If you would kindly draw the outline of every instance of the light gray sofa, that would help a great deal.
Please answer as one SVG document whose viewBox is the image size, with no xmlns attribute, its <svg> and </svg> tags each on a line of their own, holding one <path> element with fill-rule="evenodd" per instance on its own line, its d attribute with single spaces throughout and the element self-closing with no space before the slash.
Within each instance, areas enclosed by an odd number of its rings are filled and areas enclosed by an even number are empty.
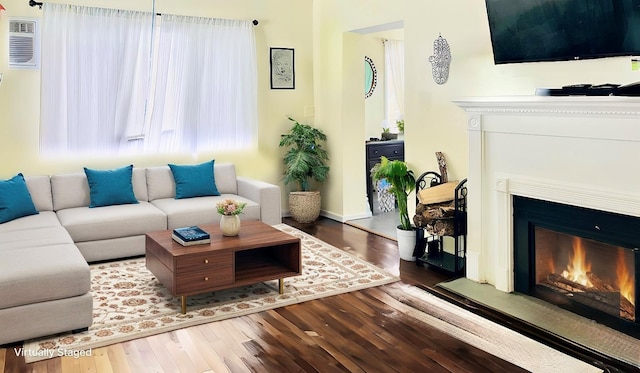
<svg viewBox="0 0 640 373">
<path fill-rule="evenodd" d="M 231 198 L 248 203 L 240 219 L 255 219 L 271 225 L 281 223 L 281 194 L 278 186 L 252 179 L 236 176 L 234 164 L 214 164 L 215 183 L 221 195 L 215 196 L 175 199 L 176 187 L 170 168 L 166 166 L 133 169 L 132 182 L 135 196 L 139 203 L 90 208 L 90 190 L 85 173 L 60 174 L 49 176 L 25 176 L 26 184 L 39 214 L 22 217 L 0 225 L 0 295 L 0 344 L 8 343 L 67 331 L 83 329 L 91 325 L 93 300 L 90 291 L 89 262 L 108 260 L 143 255 L 145 251 L 145 232 L 218 222 L 220 217 L 216 210 L 216 203 L 226 198 Z"/>
</svg>

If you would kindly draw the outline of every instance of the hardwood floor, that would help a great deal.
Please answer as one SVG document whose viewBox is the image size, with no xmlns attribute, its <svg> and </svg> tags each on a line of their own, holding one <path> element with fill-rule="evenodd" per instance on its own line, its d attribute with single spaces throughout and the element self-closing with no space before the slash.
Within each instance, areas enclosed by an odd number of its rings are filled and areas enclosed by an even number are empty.
<svg viewBox="0 0 640 373">
<path fill-rule="evenodd" d="M 406 315 L 404 311 L 408 306 L 392 298 L 384 289 L 394 284 L 330 297 L 236 318 L 197 326 L 92 350 L 92 357 L 61 357 L 25 365 L 24 358 L 16 355 L 13 346 L 0 348 L 0 372 L 246 372 L 508 372 L 523 371 L 516 366 L 459 341 Z M 285 222 L 400 276 L 403 282 L 430 288 L 450 277 L 399 259 L 395 242 L 331 220 L 322 218 L 314 224 L 302 225 L 285 218 Z"/>
</svg>

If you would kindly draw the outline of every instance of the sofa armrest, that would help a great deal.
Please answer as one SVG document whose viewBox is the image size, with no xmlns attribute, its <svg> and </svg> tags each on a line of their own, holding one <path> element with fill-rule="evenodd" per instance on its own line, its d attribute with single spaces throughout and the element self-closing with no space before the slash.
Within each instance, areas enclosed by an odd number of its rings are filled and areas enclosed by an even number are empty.
<svg viewBox="0 0 640 373">
<path fill-rule="evenodd" d="M 261 221 L 270 225 L 280 224 L 282 222 L 281 205 L 281 193 L 280 188 L 276 185 L 257 180 L 244 177 L 237 177 L 238 195 L 245 198 L 252 200 L 260 205 L 260 211 Z"/>
</svg>

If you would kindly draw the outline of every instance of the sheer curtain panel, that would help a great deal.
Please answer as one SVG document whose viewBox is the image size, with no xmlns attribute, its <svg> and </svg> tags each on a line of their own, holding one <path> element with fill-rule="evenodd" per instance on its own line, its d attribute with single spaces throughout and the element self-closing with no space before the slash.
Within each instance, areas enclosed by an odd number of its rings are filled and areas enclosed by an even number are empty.
<svg viewBox="0 0 640 373">
<path fill-rule="evenodd" d="M 255 146 L 257 135 L 257 69 L 254 31 L 251 22 L 245 21 L 190 17 L 162 14 L 157 49 L 157 67 L 154 72 L 155 95 L 152 105 L 148 131 L 149 135 L 144 144 L 145 151 L 194 152 L 210 150 L 242 150 Z"/>
<path fill-rule="evenodd" d="M 42 28 L 41 111 L 41 151 L 46 155 L 82 154 L 99 152 L 104 153 L 114 153 L 126 145 L 128 128 L 144 122 L 144 110 L 148 92 L 149 63 L 152 23 L 152 14 L 148 13 L 44 3 Z"/>
<path fill-rule="evenodd" d="M 385 53 L 385 73 L 386 101 L 387 105 L 386 110 L 386 114 L 387 120 L 395 125 L 396 121 L 404 118 L 404 89 L 405 85 L 404 62 L 404 41 L 394 40 L 387 40 L 384 45 Z"/>
</svg>

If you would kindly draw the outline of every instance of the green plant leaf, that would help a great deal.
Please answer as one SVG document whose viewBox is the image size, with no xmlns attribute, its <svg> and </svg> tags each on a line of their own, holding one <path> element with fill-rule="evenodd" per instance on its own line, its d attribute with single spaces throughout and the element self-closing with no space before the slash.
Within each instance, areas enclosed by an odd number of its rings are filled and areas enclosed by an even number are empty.
<svg viewBox="0 0 640 373">
<path fill-rule="evenodd" d="M 287 184 L 294 182 L 298 184 L 299 190 L 307 191 L 311 180 L 318 182 L 324 182 L 328 178 L 329 168 L 326 163 L 329 159 L 327 151 L 323 148 L 321 143 L 326 141 L 327 137 L 321 130 L 308 125 L 299 123 L 294 118 L 288 117 L 294 124 L 288 133 L 281 135 L 279 146 L 284 147 L 288 149 L 283 157 L 283 162 L 285 166 L 283 182 Z"/>
</svg>

